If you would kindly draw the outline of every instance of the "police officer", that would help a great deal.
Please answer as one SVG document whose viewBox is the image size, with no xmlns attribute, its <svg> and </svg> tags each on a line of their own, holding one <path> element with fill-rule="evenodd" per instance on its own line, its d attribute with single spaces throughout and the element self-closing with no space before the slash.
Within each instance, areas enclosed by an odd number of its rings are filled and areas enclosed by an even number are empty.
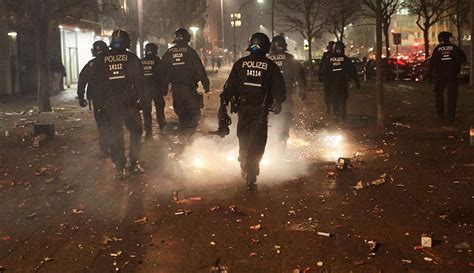
<svg viewBox="0 0 474 273">
<path fill-rule="evenodd" d="M 279 136 L 280 140 L 285 144 L 289 137 L 289 132 L 292 124 L 294 107 L 292 97 L 294 89 L 299 85 L 300 90 L 299 97 L 304 100 L 306 93 L 306 78 L 301 64 L 295 59 L 293 55 L 287 52 L 287 44 L 283 36 L 275 36 L 272 40 L 272 45 L 269 57 L 272 60 L 277 64 L 284 79 L 286 88 L 286 96 L 287 98 L 285 102 L 282 106 L 282 110 L 278 120 L 282 122 Z"/>
<path fill-rule="evenodd" d="M 270 41 L 267 35 L 260 33 L 256 33 L 251 36 L 247 50 L 251 54 L 242 58 L 234 64 L 221 96 L 221 110 L 226 111 L 226 107 L 230 102 L 234 107 L 233 111 L 238 113 L 237 135 L 239 139 L 239 160 L 241 167 L 243 176 L 245 176 L 247 184 L 247 190 L 252 191 L 256 189 L 256 181 L 260 171 L 259 165 L 264 153 L 267 139 L 268 123 L 268 114 L 271 107 L 276 115 L 281 111 L 281 106 L 286 98 L 285 84 L 279 68 L 275 63 L 266 57 L 270 47 Z"/>
<path fill-rule="evenodd" d="M 152 135 L 152 104 L 154 101 L 157 120 L 160 130 L 164 130 L 166 125 L 165 120 L 165 111 L 164 113 L 165 103 L 164 96 L 166 96 L 167 88 L 164 83 L 165 82 L 162 63 L 160 58 L 157 56 L 158 52 L 158 46 L 153 43 L 148 43 L 145 47 L 145 56 L 142 60 L 144 70 L 145 82 L 145 100 L 143 103 L 143 111 L 145 135 L 145 139 L 151 139 Z"/>
<path fill-rule="evenodd" d="M 326 108 L 326 113 L 330 114 L 333 113 L 335 114 L 337 112 L 333 104 L 332 106 L 332 101 L 330 97 L 329 83 L 324 79 L 323 70 L 323 65 L 326 61 L 329 55 L 332 53 L 335 42 L 333 41 L 329 41 L 327 47 L 326 46 L 327 51 L 323 53 L 321 61 L 319 65 L 319 81 L 324 83 L 323 84 L 324 96 L 324 100 Z"/>
<path fill-rule="evenodd" d="M 94 117 L 98 128 L 98 138 L 100 151 L 103 156 L 108 156 L 108 152 L 107 139 L 103 122 L 101 116 L 99 112 L 99 108 L 97 104 L 97 91 L 91 83 L 92 73 L 92 68 L 96 60 L 99 55 L 108 51 L 108 47 L 106 43 L 102 41 L 97 41 L 93 43 L 91 51 L 94 58 L 87 63 L 80 72 L 78 82 L 77 93 L 79 100 L 79 104 L 82 108 L 87 106 L 87 102 L 85 98 L 86 90 L 87 85 L 87 93 L 86 97 L 89 102 L 94 104 L 93 109 L 94 113 Z"/>
<path fill-rule="evenodd" d="M 173 106 L 178 118 L 180 131 L 186 135 L 191 135 L 195 132 L 201 115 L 202 95 L 197 93 L 198 82 L 201 82 L 207 94 L 210 88 L 210 83 L 203 65 L 196 51 L 189 46 L 191 36 L 187 29 L 179 28 L 175 33 L 174 46 L 167 50 L 162 59 L 166 75 L 167 82 L 171 84 L 171 88 L 173 96 Z"/>
<path fill-rule="evenodd" d="M 453 122 L 456 115 L 456 108 L 458 92 L 458 75 L 460 72 L 461 66 L 466 60 L 466 56 L 462 49 L 451 43 L 452 33 L 444 31 L 438 34 L 439 45 L 434 50 L 429 64 L 428 77 L 428 82 L 432 82 L 433 73 L 434 71 L 437 77 L 434 91 L 435 95 L 436 107 L 438 118 L 445 119 L 444 90 L 446 86 L 448 90 L 447 97 L 447 116 L 448 122 Z"/>
<path fill-rule="evenodd" d="M 344 121 L 347 119 L 346 104 L 348 97 L 348 82 L 351 78 L 355 81 L 357 90 L 361 87 L 355 67 L 349 57 L 345 56 L 345 47 L 344 43 L 339 41 L 335 43 L 332 53 L 329 54 L 322 66 L 323 76 L 328 85 L 330 97 L 335 108 L 339 120 Z"/>
<path fill-rule="evenodd" d="M 116 178 L 122 180 L 126 178 L 128 173 L 125 152 L 123 130 L 124 123 L 130 133 L 130 171 L 137 173 L 142 173 L 143 169 L 140 165 L 141 140 L 142 130 L 142 122 L 139 109 L 140 100 L 143 100 L 144 94 L 144 74 L 142 64 L 139 58 L 127 50 L 130 48 L 131 40 L 129 34 L 122 30 L 116 30 L 112 33 L 110 45 L 111 49 L 107 52 L 98 56 L 93 68 L 94 77 L 99 91 L 98 105 L 107 127 L 111 157 L 117 171 Z"/>
</svg>

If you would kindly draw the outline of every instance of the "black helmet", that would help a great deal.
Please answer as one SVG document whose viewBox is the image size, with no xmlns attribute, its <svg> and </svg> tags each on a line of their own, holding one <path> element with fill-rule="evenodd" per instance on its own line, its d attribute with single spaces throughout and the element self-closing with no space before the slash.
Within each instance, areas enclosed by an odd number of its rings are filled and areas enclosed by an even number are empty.
<svg viewBox="0 0 474 273">
<path fill-rule="evenodd" d="M 446 44 L 447 44 L 451 43 L 452 33 L 445 31 L 443 31 L 438 34 L 438 39 L 439 43 Z"/>
<path fill-rule="evenodd" d="M 272 45 L 272 50 L 279 51 L 287 51 L 287 44 L 284 37 L 279 35 L 274 37 L 273 38 L 271 43 Z"/>
<path fill-rule="evenodd" d="M 180 28 L 175 31 L 175 38 L 173 42 L 173 43 L 177 43 L 182 42 L 189 43 L 191 40 L 191 36 L 188 30 L 184 28 Z"/>
<path fill-rule="evenodd" d="M 126 31 L 122 30 L 118 29 L 120 30 L 116 30 L 112 32 L 110 46 L 113 48 L 119 49 L 120 48 L 125 49 L 129 49 L 131 45 L 131 40 L 130 36 Z"/>
<path fill-rule="evenodd" d="M 158 54 L 158 46 L 154 43 L 149 43 L 145 45 L 145 55 L 153 55 L 153 56 Z"/>
<path fill-rule="evenodd" d="M 269 52 L 271 44 L 269 38 L 266 34 L 258 32 L 259 33 L 254 33 L 251 37 L 249 41 L 249 45 L 246 51 L 250 51 L 252 53 L 263 53 L 265 54 Z"/>
<path fill-rule="evenodd" d="M 327 47 L 326 47 L 328 51 L 332 51 L 335 43 L 334 41 L 329 41 Z"/>
<path fill-rule="evenodd" d="M 343 42 L 339 41 L 335 43 L 333 49 L 333 53 L 340 54 L 344 54 L 345 52 L 345 46 Z"/>
<path fill-rule="evenodd" d="M 93 43 L 93 46 L 91 50 L 92 54 L 94 57 L 101 53 L 108 51 L 108 47 L 106 43 L 103 41 L 97 41 Z"/>
</svg>

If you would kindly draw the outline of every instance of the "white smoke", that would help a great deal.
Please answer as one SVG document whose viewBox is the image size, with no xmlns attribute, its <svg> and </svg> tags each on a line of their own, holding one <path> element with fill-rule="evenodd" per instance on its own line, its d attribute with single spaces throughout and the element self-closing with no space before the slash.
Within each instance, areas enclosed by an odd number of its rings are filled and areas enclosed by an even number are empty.
<svg viewBox="0 0 474 273">
<path fill-rule="evenodd" d="M 300 178 L 307 175 L 310 167 L 319 162 L 334 162 L 340 157 L 351 157 L 347 144 L 347 138 L 343 133 L 326 131 L 315 132 L 293 128 L 285 149 L 278 139 L 277 129 L 279 125 L 276 120 L 272 118 L 269 123 L 268 140 L 264 156 L 260 164 L 261 170 L 258 182 L 264 184 L 273 184 Z M 195 136 L 191 143 L 186 146 L 183 152 L 177 159 L 181 174 L 188 183 L 200 185 L 231 183 L 241 179 L 240 166 L 238 159 L 239 146 L 236 131 L 237 118 L 233 116 L 233 123 L 231 127 L 231 134 L 225 138 L 206 134 Z M 217 128 L 217 124 L 205 118 L 201 122 L 204 127 Z"/>
</svg>

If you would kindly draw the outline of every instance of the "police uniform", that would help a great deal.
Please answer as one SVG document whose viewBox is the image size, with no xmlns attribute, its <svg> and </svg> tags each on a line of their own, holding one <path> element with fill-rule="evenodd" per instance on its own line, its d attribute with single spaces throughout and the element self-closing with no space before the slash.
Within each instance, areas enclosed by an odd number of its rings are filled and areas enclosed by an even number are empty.
<svg viewBox="0 0 474 273">
<path fill-rule="evenodd" d="M 323 82 L 324 100 L 326 108 L 326 111 L 328 114 L 332 113 L 336 114 L 337 109 L 336 108 L 334 104 L 333 106 L 333 101 L 330 96 L 331 96 L 330 91 L 329 82 L 325 80 L 324 75 L 323 66 L 325 62 L 326 62 L 328 57 L 331 53 L 333 48 L 334 42 L 330 41 L 327 47 L 327 51 L 323 53 L 321 60 L 319 64 L 319 82 Z"/>
<path fill-rule="evenodd" d="M 264 153 L 267 140 L 268 122 L 268 115 L 269 109 L 275 102 L 280 105 L 285 101 L 286 97 L 285 83 L 278 66 L 271 60 L 265 57 L 265 53 L 251 54 L 238 60 L 234 65 L 225 86 L 221 98 L 221 103 L 237 100 L 238 106 L 238 116 L 237 135 L 239 139 L 239 160 L 243 172 L 247 173 L 247 177 L 259 175 L 260 170 L 259 165 Z"/>
<path fill-rule="evenodd" d="M 155 106 L 156 116 L 160 129 L 164 129 L 166 124 L 165 117 L 165 101 L 164 96 L 166 96 L 167 90 L 165 83 L 163 67 L 161 60 L 157 55 L 146 55 L 142 60 L 144 72 L 145 84 L 144 86 L 145 98 L 143 105 L 144 128 L 147 136 L 151 136 L 152 130 L 152 103 L 154 102 Z"/>
<path fill-rule="evenodd" d="M 447 97 L 447 117 L 449 121 L 454 121 L 456 114 L 456 108 L 458 92 L 458 75 L 460 72 L 461 65 L 466 61 L 466 55 L 459 47 L 448 42 L 439 45 L 435 48 L 429 63 L 428 77 L 430 81 L 434 71 L 437 78 L 434 91 L 435 94 L 436 108 L 437 113 L 440 118 L 444 118 L 445 113 L 444 104 L 444 90 L 446 86 L 448 90 Z"/>
<path fill-rule="evenodd" d="M 334 52 L 328 55 L 322 66 L 322 71 L 325 81 L 328 85 L 331 101 L 335 108 L 334 110 L 342 121 L 345 121 L 347 118 L 346 105 L 348 97 L 348 82 L 351 78 L 354 80 L 358 89 L 360 89 L 360 85 L 356 69 L 351 60 L 351 59 L 344 55 L 343 51 L 338 53 Z M 334 49 L 335 52 L 337 46 L 337 42 Z"/>
<path fill-rule="evenodd" d="M 286 100 L 283 104 L 281 114 L 279 114 L 277 120 L 282 121 L 281 130 L 279 134 L 280 140 L 286 142 L 289 137 L 289 132 L 292 124 L 294 108 L 294 104 L 292 98 L 297 82 L 300 86 L 302 99 L 306 88 L 306 78 L 304 74 L 304 70 L 299 62 L 295 59 L 293 55 L 284 51 L 273 50 L 268 57 L 276 63 L 284 79 L 286 90 Z"/>
<path fill-rule="evenodd" d="M 106 132 L 101 116 L 99 112 L 99 108 L 97 104 L 97 92 L 94 88 L 91 83 L 91 76 L 92 68 L 96 59 L 94 58 L 87 63 L 80 72 L 78 80 L 78 88 L 77 92 L 79 99 L 84 99 L 85 93 L 87 98 L 87 99 L 93 103 L 93 108 L 94 118 L 96 122 L 98 130 L 98 135 L 99 147 L 102 153 L 107 153 L 108 151 Z M 87 87 L 87 95 L 86 92 L 86 85 Z"/>
<path fill-rule="evenodd" d="M 85 99 L 85 94 L 89 102 L 93 102 L 93 110 L 94 116 L 98 129 L 98 137 L 99 147 L 101 151 L 104 155 L 108 154 L 107 138 L 104 125 L 99 112 L 99 108 L 96 104 L 97 98 L 97 89 L 92 83 L 93 74 L 92 71 L 93 66 L 96 60 L 97 55 L 101 54 L 104 52 L 108 51 L 108 46 L 102 41 L 95 41 L 91 50 L 94 57 L 84 66 L 79 75 L 78 82 L 77 90 L 77 94 L 79 99 L 79 103 L 81 107 L 86 107 L 87 103 Z M 86 85 L 87 87 L 87 95 L 86 92 Z"/>
<path fill-rule="evenodd" d="M 110 153 L 117 170 L 124 170 L 127 162 L 125 152 L 123 130 L 123 124 L 130 132 L 130 160 L 132 169 L 140 159 L 141 147 L 142 123 L 138 104 L 137 102 L 144 99 L 144 74 L 142 64 L 139 58 L 124 48 L 114 48 L 113 45 L 110 51 L 99 56 L 96 61 L 94 67 L 94 72 L 97 76 L 97 85 L 100 92 L 98 101 L 98 105 L 101 111 L 108 130 Z"/>
<path fill-rule="evenodd" d="M 201 115 L 201 108 L 202 96 L 197 93 L 198 82 L 201 82 L 206 92 L 209 92 L 210 83 L 203 65 L 196 51 L 188 45 L 187 41 L 181 41 L 166 51 L 162 58 L 167 82 L 171 84 L 171 88 L 173 97 L 173 106 L 179 121 L 179 129 L 183 132 L 191 134 L 195 132 Z"/>
</svg>

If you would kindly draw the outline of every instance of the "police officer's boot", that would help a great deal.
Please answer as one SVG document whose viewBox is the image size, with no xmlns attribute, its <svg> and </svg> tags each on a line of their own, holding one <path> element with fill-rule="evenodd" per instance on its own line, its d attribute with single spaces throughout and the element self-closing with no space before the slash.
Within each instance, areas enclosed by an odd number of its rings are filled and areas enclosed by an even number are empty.
<svg viewBox="0 0 474 273">
<path fill-rule="evenodd" d="M 145 134 L 145 140 L 149 141 L 152 140 L 153 136 L 152 137 L 152 132 L 151 131 L 147 131 Z"/>
<path fill-rule="evenodd" d="M 130 171 L 135 174 L 143 174 L 145 171 L 143 167 L 141 166 L 139 161 L 132 161 L 130 165 Z"/>
<path fill-rule="evenodd" d="M 251 173 L 247 173 L 246 180 L 246 190 L 252 192 L 253 192 L 257 190 L 257 186 L 256 182 L 257 180 L 257 176 L 255 174 Z"/>
<path fill-rule="evenodd" d="M 119 168 L 116 170 L 116 174 L 115 178 L 118 180 L 122 181 L 126 179 L 128 175 L 128 172 L 126 168 Z"/>
</svg>

